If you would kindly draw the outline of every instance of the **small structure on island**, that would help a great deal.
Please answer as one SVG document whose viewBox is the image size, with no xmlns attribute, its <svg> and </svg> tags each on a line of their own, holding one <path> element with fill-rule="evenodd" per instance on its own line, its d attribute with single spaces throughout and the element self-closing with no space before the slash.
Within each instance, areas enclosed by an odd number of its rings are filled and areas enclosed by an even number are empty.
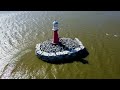
<svg viewBox="0 0 120 90">
<path fill-rule="evenodd" d="M 53 23 L 53 29 L 51 30 L 55 31 L 53 33 L 53 38 L 45 41 L 41 43 L 37 44 L 36 43 L 36 48 L 35 53 L 41 60 L 52 63 L 57 63 L 68 62 L 72 60 L 75 60 L 73 59 L 78 57 L 80 58 L 84 58 L 89 55 L 88 51 L 86 49 L 83 45 L 81 41 L 77 38 L 73 39 L 69 38 L 59 38 L 58 31 L 59 30 L 58 27 L 58 22 L 55 20 Z"/>
<path fill-rule="evenodd" d="M 54 31 L 53 36 L 53 44 L 58 44 L 59 43 L 58 30 L 58 22 L 55 20 L 53 23 L 53 29 L 52 30 Z"/>
</svg>

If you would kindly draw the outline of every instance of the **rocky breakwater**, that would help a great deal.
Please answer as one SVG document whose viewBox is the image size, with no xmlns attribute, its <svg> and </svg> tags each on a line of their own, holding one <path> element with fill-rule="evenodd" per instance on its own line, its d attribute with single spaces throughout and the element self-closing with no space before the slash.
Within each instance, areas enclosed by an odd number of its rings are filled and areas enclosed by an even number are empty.
<svg viewBox="0 0 120 90">
<path fill-rule="evenodd" d="M 77 38 L 73 39 L 69 38 L 60 38 L 59 40 L 59 44 L 54 44 L 52 43 L 52 39 L 44 41 L 44 42 L 37 44 L 36 43 L 36 48 L 35 53 L 41 60 L 49 62 L 62 62 L 71 60 L 75 58 L 75 57 L 84 58 L 89 54 L 86 49 L 83 45 L 81 41 Z"/>
</svg>

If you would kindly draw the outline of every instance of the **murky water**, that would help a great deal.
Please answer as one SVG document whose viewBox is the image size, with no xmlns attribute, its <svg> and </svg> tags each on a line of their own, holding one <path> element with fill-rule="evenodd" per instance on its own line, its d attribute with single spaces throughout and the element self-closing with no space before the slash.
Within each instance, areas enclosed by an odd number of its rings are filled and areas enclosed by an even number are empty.
<svg viewBox="0 0 120 90">
<path fill-rule="evenodd" d="M 2 12 L 1 10 L 0 15 L 0 78 L 3 79 L 44 79 L 48 78 L 63 79 L 73 79 L 71 78 L 77 79 L 98 78 L 96 79 L 103 78 L 120 78 L 120 12 L 114 11 L 68 11 L 31 11 L 17 12 L 19 11 Z M 74 38 L 76 37 L 80 39 L 89 52 L 89 56 L 85 59 L 90 63 L 86 64 L 81 63 L 83 62 L 78 62 L 76 61 L 72 63 L 61 64 L 59 65 L 47 63 L 39 59 L 35 56 L 35 45 L 40 42 L 43 42 L 44 40 L 51 39 L 52 37 L 52 23 L 54 20 L 58 20 L 60 29 L 59 30 L 59 36 L 62 37 L 67 37 Z"/>
</svg>

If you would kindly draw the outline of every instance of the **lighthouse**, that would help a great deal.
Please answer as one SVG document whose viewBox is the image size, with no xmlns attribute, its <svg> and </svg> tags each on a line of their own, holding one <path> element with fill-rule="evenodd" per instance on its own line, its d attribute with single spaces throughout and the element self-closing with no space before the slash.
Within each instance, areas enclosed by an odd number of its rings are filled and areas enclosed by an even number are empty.
<svg viewBox="0 0 120 90">
<path fill-rule="evenodd" d="M 56 20 L 53 22 L 53 26 L 52 30 L 54 31 L 53 34 L 53 39 L 52 43 L 54 44 L 58 44 L 59 43 L 58 30 L 58 22 Z"/>
</svg>

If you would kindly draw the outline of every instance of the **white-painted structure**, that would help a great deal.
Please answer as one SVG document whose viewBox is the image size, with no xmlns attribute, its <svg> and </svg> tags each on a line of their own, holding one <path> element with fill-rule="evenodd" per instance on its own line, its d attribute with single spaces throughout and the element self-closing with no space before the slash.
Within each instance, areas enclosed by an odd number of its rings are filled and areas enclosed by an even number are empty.
<svg viewBox="0 0 120 90">
<path fill-rule="evenodd" d="M 58 26 L 58 21 L 55 20 L 53 23 L 53 29 L 51 30 L 55 31 L 59 29 Z"/>
<path fill-rule="evenodd" d="M 71 58 L 71 56 L 74 56 L 72 54 L 76 55 L 75 54 L 82 52 L 82 50 L 86 49 L 85 48 L 82 43 L 81 40 L 80 42 L 78 38 L 73 39 L 76 40 L 76 41 L 79 45 L 79 47 L 69 50 L 66 50 L 61 52 L 57 52 L 53 53 L 53 52 L 48 53 L 48 52 L 41 51 L 40 46 L 42 43 L 40 45 L 40 43 L 36 45 L 36 52 L 35 50 L 36 55 L 42 59 L 43 58 L 45 59 L 43 60 L 50 61 L 48 60 L 53 61 L 58 60 L 66 58 Z"/>
</svg>

